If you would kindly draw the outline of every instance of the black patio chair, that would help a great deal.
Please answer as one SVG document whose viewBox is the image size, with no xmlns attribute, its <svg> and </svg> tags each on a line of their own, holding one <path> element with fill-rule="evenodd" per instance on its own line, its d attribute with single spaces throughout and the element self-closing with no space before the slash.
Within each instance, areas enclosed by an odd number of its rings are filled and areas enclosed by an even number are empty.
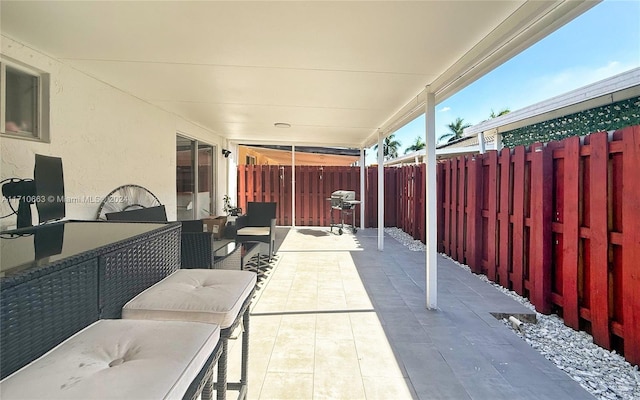
<svg viewBox="0 0 640 400">
<path fill-rule="evenodd" d="M 275 231 L 277 202 L 249 202 L 247 205 L 247 211 L 245 215 L 239 216 L 236 220 L 236 243 L 255 242 L 260 242 L 268 244 L 269 248 L 269 261 L 275 250 Z"/>
</svg>

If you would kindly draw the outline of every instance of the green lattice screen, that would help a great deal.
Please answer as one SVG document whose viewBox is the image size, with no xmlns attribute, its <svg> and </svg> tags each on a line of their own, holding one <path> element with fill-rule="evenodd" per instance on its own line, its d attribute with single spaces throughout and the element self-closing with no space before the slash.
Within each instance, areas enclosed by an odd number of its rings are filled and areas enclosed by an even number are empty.
<svg viewBox="0 0 640 400">
<path fill-rule="evenodd" d="M 502 133 L 504 147 L 514 147 L 520 145 L 527 145 L 538 142 L 548 142 L 562 139 L 572 136 L 585 135 L 590 133 L 620 129 L 624 127 L 640 124 L 640 96 L 630 99 L 591 109 L 509 131 Z"/>
</svg>

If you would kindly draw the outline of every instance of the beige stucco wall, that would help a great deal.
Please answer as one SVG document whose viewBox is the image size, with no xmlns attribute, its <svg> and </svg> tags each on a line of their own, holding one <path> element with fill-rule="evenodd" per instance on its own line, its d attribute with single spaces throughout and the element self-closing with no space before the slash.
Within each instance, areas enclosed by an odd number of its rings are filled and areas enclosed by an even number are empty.
<svg viewBox="0 0 640 400">
<path fill-rule="evenodd" d="M 198 126 L 83 73 L 65 63 L 2 35 L 2 55 L 49 73 L 51 85 L 50 111 L 50 143 L 40 143 L 4 137 L 0 137 L 1 158 L 0 179 L 11 177 L 33 178 L 34 157 L 35 153 L 60 157 L 63 161 L 66 198 L 91 198 L 105 195 L 120 185 L 132 183 L 146 187 L 156 195 L 166 207 L 169 219 L 175 219 L 176 197 L 176 157 L 175 142 L 177 133 L 220 147 L 223 141 L 221 137 Z M 66 218 L 81 219 L 93 219 L 99 205 L 98 201 L 84 201 L 76 203 L 67 203 Z M 218 157 L 218 183 L 219 187 L 226 187 L 226 170 L 221 170 L 225 165 Z M 0 226 L 6 228 L 15 224 L 15 216 L 0 220 Z M 0 214 L 5 215 L 10 211 L 5 201 L 0 204 Z M 37 214 L 33 206 L 34 220 Z"/>
</svg>

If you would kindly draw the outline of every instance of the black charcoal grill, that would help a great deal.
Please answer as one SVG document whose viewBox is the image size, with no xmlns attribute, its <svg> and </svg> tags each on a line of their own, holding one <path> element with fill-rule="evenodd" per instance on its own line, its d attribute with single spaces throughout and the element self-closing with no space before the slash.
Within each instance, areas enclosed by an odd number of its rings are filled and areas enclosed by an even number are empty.
<svg viewBox="0 0 640 400">
<path fill-rule="evenodd" d="M 353 233 L 357 233 L 357 228 L 355 226 L 355 218 L 354 209 L 357 204 L 360 204 L 360 201 L 355 200 L 355 191 L 341 190 L 333 192 L 328 200 L 329 200 L 331 205 L 330 210 L 330 230 L 333 231 L 333 227 L 337 227 L 339 235 L 342 235 L 345 228 L 351 229 Z M 339 211 L 340 216 L 339 223 L 334 223 L 334 212 L 335 210 Z M 352 225 L 345 225 L 345 217 L 350 215 L 351 217 Z"/>
</svg>

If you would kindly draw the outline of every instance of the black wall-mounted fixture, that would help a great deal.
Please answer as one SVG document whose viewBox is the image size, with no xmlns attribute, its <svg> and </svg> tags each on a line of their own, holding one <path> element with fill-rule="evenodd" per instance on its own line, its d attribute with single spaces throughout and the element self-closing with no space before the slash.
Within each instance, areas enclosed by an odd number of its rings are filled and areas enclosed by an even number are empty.
<svg viewBox="0 0 640 400">
<path fill-rule="evenodd" d="M 222 155 L 226 158 L 228 158 L 231 153 L 231 151 L 226 149 L 222 149 Z"/>
</svg>

